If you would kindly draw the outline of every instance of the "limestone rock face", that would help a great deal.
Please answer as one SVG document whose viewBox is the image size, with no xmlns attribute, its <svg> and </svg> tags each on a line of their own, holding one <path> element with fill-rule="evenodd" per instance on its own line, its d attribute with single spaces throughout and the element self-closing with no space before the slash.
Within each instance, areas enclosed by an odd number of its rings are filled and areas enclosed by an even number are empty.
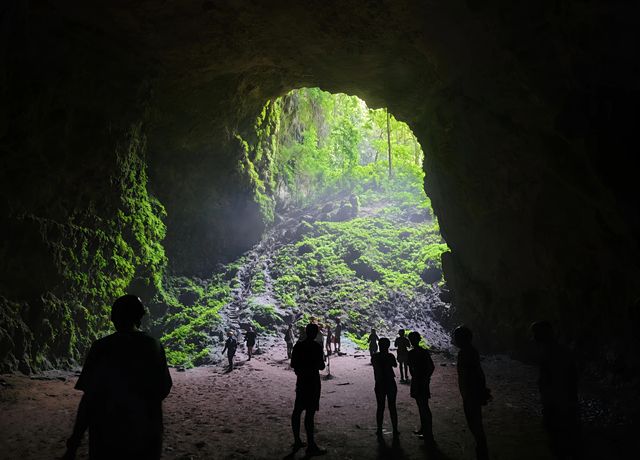
<svg viewBox="0 0 640 460">
<path fill-rule="evenodd" d="M 635 5 L 619 2 L 517 2 L 442 0 L 284 2 L 195 1 L 163 2 L 140 0 L 100 3 L 65 2 L 54 7 L 42 1 L 4 8 L 0 79 L 1 197 L 0 293 L 13 308 L 2 315 L 0 361 L 20 361 L 19 353 L 63 356 L 76 336 L 56 334 L 68 316 L 77 325 L 80 338 L 107 326 L 91 323 L 93 316 L 112 301 L 110 291 L 74 295 L 71 316 L 54 314 L 66 301 L 43 303 L 42 298 L 65 299 L 64 267 L 56 262 L 61 250 L 83 251 L 67 242 L 55 249 L 54 226 L 85 235 L 86 251 L 117 252 L 118 240 L 104 244 L 105 222 L 118 222 L 120 202 L 128 189 L 115 186 L 127 170 L 132 181 L 148 177 L 145 189 L 166 208 L 164 245 L 170 269 L 177 273 L 205 275 L 250 246 L 265 227 L 240 138 L 250 143 L 255 120 L 267 100 L 304 85 L 357 95 L 373 107 L 384 106 L 411 126 L 425 149 L 426 187 L 451 252 L 442 263 L 460 317 L 472 327 L 482 346 L 512 347 L 525 340 L 527 323 L 543 316 L 555 322 L 564 338 L 579 346 L 638 348 L 631 331 L 638 328 L 637 302 L 640 297 L 638 236 L 640 227 L 634 168 L 638 70 L 633 52 L 638 42 Z M 132 256 L 133 272 L 121 276 L 126 280 L 148 276 Z M 124 168 L 122 158 L 144 160 L 144 168 Z M 74 273 L 91 273 L 69 256 Z M 130 209 L 125 217 L 145 211 Z"/>
</svg>

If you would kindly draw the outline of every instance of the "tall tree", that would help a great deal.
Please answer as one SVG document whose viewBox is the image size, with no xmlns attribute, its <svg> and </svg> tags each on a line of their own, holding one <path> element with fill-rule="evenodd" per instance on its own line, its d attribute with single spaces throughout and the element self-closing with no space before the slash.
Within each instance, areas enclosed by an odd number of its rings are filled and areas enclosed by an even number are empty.
<svg viewBox="0 0 640 460">
<path fill-rule="evenodd" d="M 387 108 L 386 111 L 386 122 L 387 130 L 388 152 L 388 166 L 389 170 L 388 174 L 390 179 L 392 176 L 392 159 L 391 140 L 390 119 L 390 115 Z"/>
</svg>

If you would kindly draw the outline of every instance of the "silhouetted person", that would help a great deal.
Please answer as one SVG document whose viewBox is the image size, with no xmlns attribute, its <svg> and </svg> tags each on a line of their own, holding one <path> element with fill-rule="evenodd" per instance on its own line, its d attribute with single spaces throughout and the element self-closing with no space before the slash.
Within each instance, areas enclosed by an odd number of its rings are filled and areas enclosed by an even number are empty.
<svg viewBox="0 0 640 460">
<path fill-rule="evenodd" d="M 375 385 L 375 392 L 377 404 L 376 418 L 377 426 L 376 434 L 382 437 L 382 429 L 385 404 L 385 400 L 388 402 L 389 412 L 393 429 L 394 436 L 399 436 L 396 405 L 397 388 L 393 368 L 397 366 L 396 360 L 393 354 L 389 353 L 390 341 L 388 338 L 380 338 L 379 343 L 380 351 L 374 354 L 371 359 L 374 371 Z"/>
<path fill-rule="evenodd" d="M 291 360 L 291 354 L 293 349 L 294 341 L 293 325 L 290 323 L 287 328 L 285 332 L 284 337 L 287 349 L 287 358 Z"/>
<path fill-rule="evenodd" d="M 408 353 L 408 363 L 411 376 L 410 396 L 415 399 L 419 411 L 421 427 L 414 433 L 421 435 L 427 443 L 433 445 L 434 443 L 432 428 L 432 414 L 429 407 L 430 389 L 430 378 L 434 371 L 435 367 L 431 357 L 429 351 L 420 346 L 421 337 L 418 332 L 414 331 L 407 336 L 413 348 Z"/>
<path fill-rule="evenodd" d="M 371 358 L 378 350 L 378 342 L 379 338 L 375 329 L 372 328 L 368 339 L 369 347 L 369 351 Z"/>
<path fill-rule="evenodd" d="M 532 324 L 531 329 L 533 337 L 539 348 L 539 360 L 540 372 L 538 384 L 543 408 L 543 422 L 549 437 L 551 451 L 556 458 L 580 458 L 580 451 L 577 385 L 577 374 L 574 358 L 568 350 L 557 342 L 551 325 L 548 321 L 539 321 Z"/>
<path fill-rule="evenodd" d="M 246 342 L 247 348 L 248 360 L 251 360 L 253 351 L 253 347 L 255 346 L 256 340 L 257 335 L 252 326 L 249 326 L 249 330 L 245 333 L 244 340 Z"/>
<path fill-rule="evenodd" d="M 117 299 L 112 306 L 111 316 L 116 332 L 94 342 L 91 347 L 75 388 L 84 392 L 79 405 L 73 433 L 67 442 L 67 450 L 63 458 L 74 459 L 85 430 L 89 429 L 89 459 L 157 459 L 161 457 L 163 428 L 162 413 L 162 401 L 168 394 L 172 385 L 163 347 L 157 340 L 138 330 L 145 311 L 140 299 L 133 295 L 126 295 Z"/>
<path fill-rule="evenodd" d="M 297 342 L 293 349 L 291 365 L 297 375 L 296 392 L 296 397 L 291 421 L 294 438 L 293 448 L 296 450 L 304 446 L 300 436 L 300 425 L 301 413 L 305 410 L 305 417 L 304 424 L 307 437 L 307 455 L 319 455 L 327 452 L 319 448 L 314 439 L 314 419 L 315 413 L 319 408 L 321 385 L 319 371 L 325 368 L 322 346 L 315 340 L 318 333 L 318 325 L 309 323 L 306 327 L 306 340 Z"/>
<path fill-rule="evenodd" d="M 408 350 L 410 347 L 410 343 L 407 337 L 405 337 L 405 329 L 399 329 L 398 336 L 395 340 L 394 344 L 397 349 L 397 360 L 399 364 L 400 372 L 400 382 L 403 383 L 407 382 L 409 380 L 408 367 Z"/>
<path fill-rule="evenodd" d="M 228 369 L 229 371 L 233 370 L 233 361 L 237 348 L 237 342 L 232 331 L 229 331 L 227 334 L 228 337 L 223 348 L 222 353 L 223 354 L 227 351 L 228 365 Z"/>
<path fill-rule="evenodd" d="M 482 408 L 491 398 L 490 393 L 486 386 L 485 376 L 481 367 L 479 354 L 472 344 L 472 331 L 465 326 L 458 326 L 453 333 L 453 344 L 460 348 L 457 360 L 458 386 L 463 400 L 463 409 L 468 426 L 476 442 L 476 456 L 478 460 L 487 460 L 489 457 L 482 419 Z"/>
<path fill-rule="evenodd" d="M 327 356 L 332 354 L 331 344 L 333 340 L 333 335 L 332 330 L 329 324 L 327 322 L 326 329 L 326 352 Z"/>
<path fill-rule="evenodd" d="M 340 318 L 336 318 L 336 325 L 334 331 L 334 346 L 335 352 L 339 354 L 341 349 L 341 339 L 342 327 Z"/>
</svg>

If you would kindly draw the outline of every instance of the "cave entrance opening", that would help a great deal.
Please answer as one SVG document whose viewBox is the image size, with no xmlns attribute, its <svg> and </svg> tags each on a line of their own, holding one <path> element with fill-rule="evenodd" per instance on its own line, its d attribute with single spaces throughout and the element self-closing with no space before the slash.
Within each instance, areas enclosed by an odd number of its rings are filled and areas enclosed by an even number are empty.
<svg viewBox="0 0 640 460">
<path fill-rule="evenodd" d="M 295 321 L 301 326 L 313 318 L 327 327 L 340 318 L 349 338 L 358 346 L 363 346 L 372 327 L 387 335 L 395 332 L 398 327 L 419 328 L 425 323 L 425 312 L 435 302 L 441 303 L 439 294 L 442 283 L 441 254 L 447 250 L 429 199 L 424 190 L 423 149 L 409 126 L 396 118 L 385 108 L 371 109 L 361 98 L 340 93 L 334 94 L 315 88 L 299 88 L 268 103 L 256 125 L 258 138 L 251 161 L 263 182 L 257 192 L 270 190 L 274 208 L 273 225 L 266 235 L 274 248 L 254 255 L 259 262 L 252 268 L 245 292 L 250 292 L 248 302 L 256 316 L 252 320 L 258 330 L 269 331 L 280 317 L 284 322 Z M 431 342 L 449 342 L 441 331 L 434 331 Z"/>
<path fill-rule="evenodd" d="M 202 286 L 182 278 L 175 287 L 176 299 L 190 303 L 161 319 L 165 326 L 163 340 L 171 363 L 177 365 L 199 364 L 218 354 L 227 332 L 232 331 L 240 338 L 251 326 L 265 339 L 279 337 L 288 324 L 294 323 L 296 332 L 310 320 L 334 328 L 339 317 L 349 342 L 355 346 L 367 348 L 367 339 L 372 327 L 382 334 L 393 338 L 400 327 L 425 333 L 428 344 L 448 347 L 448 339 L 441 327 L 426 327 L 435 305 L 448 308 L 441 295 L 442 279 L 441 256 L 448 248 L 440 233 L 438 222 L 424 190 L 423 149 L 408 125 L 398 120 L 385 108 L 373 109 L 356 96 L 329 93 L 317 88 L 300 88 L 267 102 L 248 135 L 237 135 L 243 150 L 240 167 L 252 185 L 256 203 L 260 208 L 266 230 L 257 244 L 235 260 L 220 268 L 212 281 Z"/>
</svg>

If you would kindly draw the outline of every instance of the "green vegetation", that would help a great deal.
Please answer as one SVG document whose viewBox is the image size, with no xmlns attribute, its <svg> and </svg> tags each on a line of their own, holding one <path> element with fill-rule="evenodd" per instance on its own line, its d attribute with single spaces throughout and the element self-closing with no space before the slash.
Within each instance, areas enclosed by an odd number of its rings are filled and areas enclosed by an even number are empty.
<svg viewBox="0 0 640 460">
<path fill-rule="evenodd" d="M 111 190 L 105 191 L 104 204 L 91 203 L 85 211 L 72 215 L 64 222 L 25 216 L 25 221 L 31 221 L 38 226 L 44 242 L 53 253 L 56 269 L 62 276 L 62 283 L 42 297 L 43 322 L 36 332 L 38 342 L 43 344 L 40 354 L 34 357 L 30 365 L 35 368 L 45 367 L 47 356 L 65 356 L 72 360 L 81 360 L 84 352 L 93 340 L 111 328 L 109 313 L 111 302 L 133 286 L 137 292 L 153 292 L 160 288 L 166 264 L 166 259 L 162 243 L 166 230 L 162 218 L 166 215 L 163 206 L 148 193 L 145 157 L 146 141 L 138 124 L 129 131 L 127 140 L 116 149 L 116 171 L 111 178 Z M 99 208 L 103 215 L 96 213 Z"/>
<path fill-rule="evenodd" d="M 394 292 L 410 297 L 423 285 L 420 275 L 427 265 L 439 267 L 441 254 L 448 249 L 441 238 L 429 201 L 423 192 L 422 149 L 408 127 L 383 110 L 371 110 L 357 97 L 330 94 L 316 88 L 294 91 L 265 105 L 250 134 L 235 135 L 241 152 L 238 170 L 251 188 L 266 224 L 276 225 L 277 215 L 305 208 L 317 216 L 296 226 L 294 238 L 283 244 L 268 258 L 259 258 L 247 282 L 249 319 L 259 332 L 269 332 L 269 326 L 284 322 L 280 312 L 302 312 L 302 323 L 312 315 L 321 319 L 341 317 L 351 340 L 359 344 L 371 326 L 382 325 L 380 309 Z M 164 206 L 148 193 L 145 156 L 146 142 L 140 126 L 132 126 L 126 142 L 118 146 L 111 186 L 102 203 L 91 204 L 85 212 L 73 215 L 64 223 L 27 216 L 23 218 L 35 224 L 55 256 L 55 266 L 65 281 L 42 298 L 43 325 L 32 333 L 45 346 L 29 365 L 36 368 L 45 366 L 49 356 L 65 356 L 79 361 L 91 341 L 110 330 L 109 307 L 114 298 L 130 290 L 151 299 L 148 327 L 164 343 L 170 364 L 190 367 L 206 361 L 223 325 L 222 309 L 232 300 L 231 290 L 240 282 L 235 275 L 247 261 L 243 256 L 206 280 L 169 275 L 162 241 L 166 235 Z M 11 312 L 22 307 L 2 301 Z M 268 284 L 263 267 L 269 267 L 271 280 Z"/>
<path fill-rule="evenodd" d="M 381 192 L 397 194 L 403 207 L 415 209 L 430 209 L 430 203 L 423 190 L 422 148 L 408 126 L 397 120 L 384 109 L 370 110 L 363 101 L 353 96 L 326 93 L 318 88 L 304 88 L 267 103 L 257 119 L 252 132 L 244 138 L 237 136 L 243 153 L 238 167 L 253 187 L 255 199 L 262 211 L 265 223 L 273 223 L 276 208 L 301 207 L 326 198 L 353 192 L 360 196 L 373 189 L 375 197 Z"/>
<path fill-rule="evenodd" d="M 159 299 L 166 308 L 166 313 L 154 322 L 153 328 L 164 333 L 161 338 L 161 342 L 166 346 L 167 359 L 170 364 L 188 367 L 202 363 L 209 354 L 209 348 L 212 343 L 212 336 L 221 319 L 220 310 L 231 300 L 229 284 L 223 280 L 222 275 L 218 274 L 208 281 L 190 279 L 183 277 L 167 277 L 166 282 L 159 295 Z"/>
<path fill-rule="evenodd" d="M 321 321 L 342 317 L 347 337 L 366 350 L 370 327 L 385 328 L 382 309 L 390 304 L 391 295 L 400 294 L 409 300 L 425 285 L 420 276 L 426 267 L 440 267 L 440 255 L 448 249 L 442 239 L 428 199 L 423 190 L 422 149 L 406 124 L 398 121 L 384 110 L 371 110 L 359 99 L 344 95 L 332 95 L 316 88 L 295 91 L 267 104 L 255 123 L 254 132 L 245 138 L 237 137 L 243 154 L 238 167 L 252 187 L 266 223 L 275 222 L 276 209 L 293 210 L 304 208 L 317 217 L 300 222 L 295 229 L 295 238 L 274 251 L 269 262 L 263 254 L 255 261 L 245 286 L 252 292 L 247 301 L 251 323 L 259 333 L 267 333 L 284 321 L 278 311 L 302 314 L 297 325 L 305 325 L 313 315 Z M 209 354 L 210 336 L 220 325 L 220 309 L 231 300 L 230 290 L 238 281 L 234 276 L 214 276 L 210 281 L 197 283 L 183 278 L 173 278 L 161 292 L 168 311 L 156 325 L 162 332 L 170 363 L 188 366 L 198 364 Z M 242 258 L 226 266 L 226 273 L 235 274 L 249 259 Z M 268 287 L 264 269 L 268 265 L 272 281 Z M 391 169 L 389 162 L 389 139 L 391 143 Z"/>
</svg>

